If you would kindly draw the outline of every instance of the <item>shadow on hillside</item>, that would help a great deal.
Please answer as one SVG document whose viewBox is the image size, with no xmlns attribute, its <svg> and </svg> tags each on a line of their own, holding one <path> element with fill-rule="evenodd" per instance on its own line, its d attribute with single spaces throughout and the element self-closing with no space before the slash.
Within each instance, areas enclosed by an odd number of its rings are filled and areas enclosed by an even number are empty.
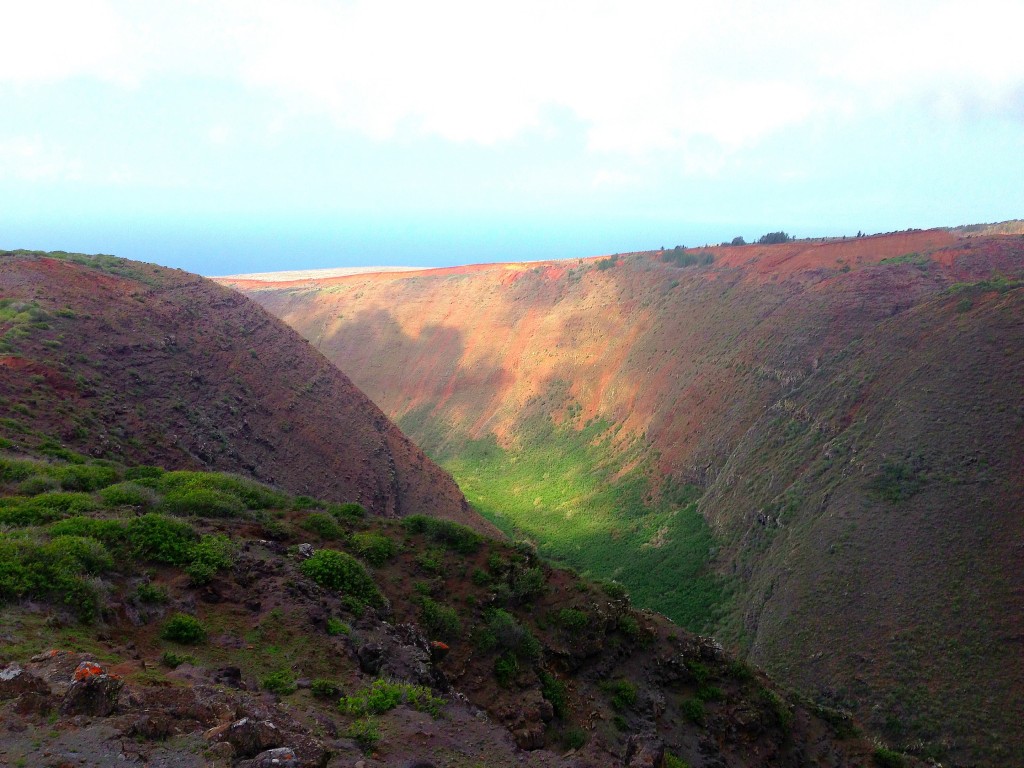
<svg viewBox="0 0 1024 768">
<path fill-rule="evenodd" d="M 351 319 L 346 318 L 331 336 L 322 340 L 321 349 L 369 396 L 391 417 L 397 419 L 415 409 L 443 407 L 447 417 L 468 432 L 482 415 L 491 412 L 513 380 L 513 375 L 500 364 L 497 353 L 479 344 L 469 351 L 463 334 L 457 327 L 437 324 L 424 326 L 416 336 L 406 332 L 392 313 L 384 309 L 361 310 Z M 425 436 L 414 433 L 409 436 L 418 442 Z"/>
</svg>

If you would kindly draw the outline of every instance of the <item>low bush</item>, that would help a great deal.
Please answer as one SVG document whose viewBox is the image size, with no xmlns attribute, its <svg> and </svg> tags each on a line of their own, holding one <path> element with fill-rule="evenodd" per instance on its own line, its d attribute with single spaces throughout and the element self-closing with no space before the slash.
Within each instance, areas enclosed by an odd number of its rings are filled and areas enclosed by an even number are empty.
<svg viewBox="0 0 1024 768">
<path fill-rule="evenodd" d="M 375 720 L 371 718 L 364 718 L 355 721 L 349 726 L 345 733 L 346 737 L 351 739 L 365 752 L 369 753 L 373 751 L 380 740 L 380 736 L 379 729 Z"/>
<path fill-rule="evenodd" d="M 515 657 L 527 660 L 537 660 L 540 656 L 542 648 L 537 638 L 510 613 L 502 609 L 491 609 L 485 616 L 485 625 L 478 629 L 474 636 L 475 643 L 480 650 L 486 652 L 496 649 L 503 652 L 511 652 Z"/>
<path fill-rule="evenodd" d="M 193 546 L 199 537 L 191 526 L 182 521 L 176 520 L 157 513 L 148 513 L 127 523 L 127 538 L 135 557 L 139 559 L 181 566 L 191 561 Z"/>
<path fill-rule="evenodd" d="M 333 504 L 328 507 L 328 511 L 338 519 L 342 521 L 350 521 L 363 518 L 366 514 L 366 509 L 362 504 L 355 502 L 346 502 L 348 503 Z"/>
<path fill-rule="evenodd" d="M 622 711 L 635 705 L 638 697 L 638 690 L 636 686 L 627 680 L 617 680 L 613 681 L 603 681 L 598 685 L 605 692 L 611 694 L 611 704 L 614 709 L 618 711 Z"/>
<path fill-rule="evenodd" d="M 195 663 L 194 656 L 179 654 L 169 651 L 162 653 L 161 660 L 162 664 L 172 669 L 176 669 L 179 666 L 186 663 L 193 664 Z"/>
<path fill-rule="evenodd" d="M 66 464 L 54 470 L 55 475 L 63 489 L 70 491 L 93 492 L 118 482 L 119 478 L 117 469 L 113 466 L 102 464 Z"/>
<path fill-rule="evenodd" d="M 290 499 L 288 495 L 250 479 L 224 473 L 176 471 L 163 474 L 159 477 L 160 488 L 168 492 L 175 491 L 211 491 L 231 497 L 244 509 L 254 510 L 289 507 Z"/>
<path fill-rule="evenodd" d="M 242 501 L 229 493 L 215 489 L 186 487 L 168 491 L 162 503 L 162 509 L 171 514 L 182 516 L 192 515 L 217 518 L 238 516 L 244 511 L 245 507 Z"/>
<path fill-rule="evenodd" d="M 36 474 L 20 482 L 17 487 L 17 492 L 22 495 L 33 496 L 43 493 L 57 490 L 60 486 L 59 480 L 51 476 L 42 474 Z"/>
<path fill-rule="evenodd" d="M 218 571 L 229 569 L 233 565 L 235 548 L 232 542 L 222 534 L 202 536 L 199 541 L 192 546 L 189 556 L 191 561 L 186 568 L 186 572 L 194 585 L 200 585 L 208 583 Z"/>
<path fill-rule="evenodd" d="M 682 713 L 687 720 L 698 724 L 703 722 L 706 713 L 704 703 L 698 699 L 692 698 L 684 701 L 681 705 L 681 709 Z"/>
<path fill-rule="evenodd" d="M 164 626 L 161 632 L 161 638 L 173 642 L 189 645 L 199 644 L 206 640 L 206 630 L 198 619 L 191 615 L 178 613 L 173 616 Z"/>
<path fill-rule="evenodd" d="M 343 713 L 359 717 L 382 714 L 400 705 L 405 704 L 418 711 L 427 712 L 436 718 L 440 716 L 441 707 L 446 703 L 443 698 L 435 696 L 428 687 L 380 679 L 376 679 L 369 686 L 350 696 L 342 697 L 339 702 L 339 709 Z"/>
<path fill-rule="evenodd" d="M 555 613 L 552 617 L 553 623 L 569 633 L 578 633 L 585 629 L 590 623 L 591 619 L 590 615 L 584 611 L 570 608 L 564 608 Z"/>
<path fill-rule="evenodd" d="M 331 540 L 341 538 L 343 534 L 342 530 L 334 518 L 330 514 L 314 512 L 307 515 L 300 524 L 302 528 L 315 534 L 321 538 Z"/>
<path fill-rule="evenodd" d="M 330 699 L 338 697 L 341 691 L 340 686 L 333 680 L 322 678 L 312 680 L 310 688 L 313 695 L 319 698 Z"/>
<path fill-rule="evenodd" d="M 19 526 L 42 525 L 72 515 L 78 515 L 94 510 L 98 506 L 90 494 L 74 492 L 45 492 L 32 497 L 6 497 L 0 505 L 0 524 Z"/>
<path fill-rule="evenodd" d="M 143 604 L 156 605 L 168 603 L 169 597 L 166 587 L 159 586 L 155 586 L 149 583 L 141 583 L 136 590 L 136 599 Z"/>
<path fill-rule="evenodd" d="M 297 687 L 294 676 L 289 670 L 279 670 L 263 677 L 260 681 L 260 687 L 264 690 L 281 695 L 288 695 L 296 691 Z"/>
<path fill-rule="evenodd" d="M 461 623 L 455 610 L 436 601 L 429 597 L 424 596 L 419 598 L 420 612 L 420 619 L 424 629 L 431 639 L 439 639 L 450 640 L 455 638 L 461 633 Z"/>
<path fill-rule="evenodd" d="M 403 519 L 402 523 L 410 533 L 421 534 L 461 554 L 472 554 L 478 550 L 483 541 L 483 537 L 468 527 L 449 521 L 430 517 L 425 515 L 413 515 Z"/>
<path fill-rule="evenodd" d="M 132 481 L 126 481 L 108 486 L 99 491 L 100 498 L 104 506 L 109 507 L 128 506 L 142 508 L 148 508 L 154 506 L 158 499 L 156 492 L 151 488 Z"/>
<path fill-rule="evenodd" d="M 350 625 L 334 617 L 327 618 L 326 624 L 327 634 L 331 636 L 348 635 L 351 631 Z"/>
<path fill-rule="evenodd" d="M 560 719 L 565 719 L 568 712 L 568 700 L 567 689 L 564 683 L 553 675 L 545 671 L 541 671 L 539 675 L 542 687 L 541 692 L 544 698 L 551 703 L 555 716 Z"/>
<path fill-rule="evenodd" d="M 381 566 L 396 554 L 396 543 L 389 537 L 372 532 L 362 532 L 352 535 L 352 546 L 359 556 L 374 566 Z"/>
<path fill-rule="evenodd" d="M 907 761 L 903 754 L 879 745 L 874 751 L 872 755 L 873 762 L 880 768 L 905 768 Z"/>
<path fill-rule="evenodd" d="M 352 556 L 336 550 L 322 549 L 301 564 L 300 569 L 303 574 L 325 588 L 339 592 L 367 603 L 379 606 L 383 604 L 383 597 L 362 564 Z"/>
</svg>

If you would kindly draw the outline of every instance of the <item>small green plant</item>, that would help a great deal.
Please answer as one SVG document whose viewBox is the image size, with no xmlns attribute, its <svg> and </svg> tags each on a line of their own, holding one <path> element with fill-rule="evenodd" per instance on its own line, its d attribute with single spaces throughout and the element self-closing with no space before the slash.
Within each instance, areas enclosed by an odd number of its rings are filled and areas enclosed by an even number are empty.
<svg viewBox="0 0 1024 768">
<path fill-rule="evenodd" d="M 318 512 L 313 512 L 308 514 L 301 523 L 302 528 L 315 534 L 323 539 L 333 540 L 341 538 L 343 534 L 341 529 L 335 519 L 329 514 Z"/>
<path fill-rule="evenodd" d="M 689 764 L 685 761 L 669 752 L 665 752 L 663 760 L 663 768 L 690 768 Z"/>
<path fill-rule="evenodd" d="M 635 706 L 638 696 L 638 688 L 632 683 L 625 679 L 613 681 L 603 681 L 598 685 L 602 690 L 612 695 L 611 702 L 612 707 L 618 711 L 622 711 L 628 708 Z"/>
<path fill-rule="evenodd" d="M 150 508 L 157 502 L 157 495 L 153 489 L 132 481 L 127 481 L 108 486 L 99 491 L 100 499 L 105 507 L 130 506 L 140 508 Z"/>
<path fill-rule="evenodd" d="M 186 569 L 193 585 L 201 585 L 209 583 L 217 572 L 232 567 L 234 560 L 234 545 L 224 534 L 204 535 L 191 549 L 191 561 Z"/>
<path fill-rule="evenodd" d="M 561 720 L 565 719 L 568 712 L 568 698 L 567 689 L 564 683 L 553 675 L 545 671 L 540 671 L 539 676 L 542 686 L 541 690 L 543 697 L 551 703 L 555 716 Z"/>
<path fill-rule="evenodd" d="M 368 686 L 350 696 L 341 697 L 338 707 L 342 713 L 359 717 L 382 714 L 402 704 L 409 706 L 418 711 L 426 712 L 436 718 L 440 716 L 441 707 L 446 703 L 443 698 L 434 696 L 428 687 L 381 679 L 377 679 Z"/>
<path fill-rule="evenodd" d="M 144 604 L 153 605 L 166 604 L 169 598 L 166 588 L 161 586 L 155 586 L 150 583 L 142 583 L 137 587 L 136 594 L 138 601 Z"/>
<path fill-rule="evenodd" d="M 339 696 L 341 690 L 339 685 L 333 680 L 322 678 L 312 680 L 310 688 L 313 695 L 318 698 L 329 699 L 335 698 Z"/>
<path fill-rule="evenodd" d="M 362 718 L 351 723 L 345 733 L 346 737 L 352 739 L 364 752 L 369 753 L 373 751 L 381 738 L 376 720 L 372 718 Z"/>
<path fill-rule="evenodd" d="M 492 581 L 490 574 L 485 570 L 478 568 L 474 568 L 471 575 L 471 580 L 474 585 L 481 587 L 486 587 L 490 585 Z"/>
<path fill-rule="evenodd" d="M 262 689 L 280 695 L 287 695 L 293 693 L 297 688 L 294 675 L 288 670 L 283 669 L 271 673 L 267 675 L 260 680 L 260 685 Z"/>
<path fill-rule="evenodd" d="M 142 560 L 148 560 L 175 565 L 183 565 L 190 562 L 193 546 L 198 536 L 191 526 L 184 522 L 170 518 L 157 513 L 148 513 L 129 522 L 127 528 L 127 539 L 133 550 L 134 556 Z"/>
<path fill-rule="evenodd" d="M 427 549 L 416 556 L 415 561 L 420 568 L 427 573 L 434 574 L 438 574 L 442 572 L 444 564 L 442 551 L 435 549 Z"/>
<path fill-rule="evenodd" d="M 494 669 L 494 674 L 497 681 L 502 687 L 509 687 L 518 674 L 519 670 L 519 665 L 518 660 L 515 654 L 510 651 L 501 655 L 495 660 Z"/>
<path fill-rule="evenodd" d="M 458 636 L 461 631 L 461 623 L 455 610 L 438 602 L 427 596 L 419 597 L 421 623 L 430 637 L 436 639 L 450 640 Z"/>
<path fill-rule="evenodd" d="M 396 554 L 396 546 L 392 539 L 383 535 L 371 532 L 360 532 L 352 536 L 352 547 L 360 557 L 375 566 L 381 566 Z"/>
<path fill-rule="evenodd" d="M 329 506 L 329 512 L 341 521 L 351 521 L 363 518 L 366 514 L 366 509 L 362 504 L 355 502 L 348 502 L 340 504 L 333 504 Z"/>
<path fill-rule="evenodd" d="M 331 636 L 348 635 L 350 634 L 351 630 L 350 626 L 341 620 L 333 617 L 327 618 L 326 626 L 327 634 Z"/>
<path fill-rule="evenodd" d="M 301 564 L 300 569 L 303 574 L 325 588 L 343 593 L 368 603 L 380 605 L 383 601 L 382 596 L 362 564 L 346 553 L 329 549 L 321 549 Z"/>
<path fill-rule="evenodd" d="M 589 624 L 591 620 L 589 614 L 584 611 L 570 608 L 564 608 L 555 613 L 552 619 L 553 623 L 570 633 L 577 633 L 585 629 Z"/>
<path fill-rule="evenodd" d="M 706 712 L 704 703 L 701 700 L 694 698 L 683 701 L 680 708 L 684 717 L 690 721 L 698 724 L 703 722 Z"/>
<path fill-rule="evenodd" d="M 161 632 L 161 638 L 177 643 L 194 645 L 204 642 L 206 638 L 206 630 L 198 619 L 190 615 L 178 613 L 171 618 L 164 626 Z"/>
<path fill-rule="evenodd" d="M 202 517 L 223 518 L 237 517 L 244 511 L 244 504 L 236 497 L 226 492 L 209 488 L 186 488 L 170 490 L 164 498 L 162 508 L 171 514 L 182 516 L 193 515 Z"/>
<path fill-rule="evenodd" d="M 195 663 L 195 658 L 189 655 L 178 654 L 170 651 L 165 651 L 161 657 L 161 664 L 171 669 L 175 669 L 179 666 L 187 663 L 191 664 Z"/>
<path fill-rule="evenodd" d="M 603 581 L 601 586 L 606 595 L 613 600 L 626 602 L 628 604 L 630 598 L 628 592 L 624 586 L 618 582 L 614 581 Z"/>
<path fill-rule="evenodd" d="M 483 537 L 468 527 L 449 521 L 430 517 L 423 515 L 413 515 L 403 519 L 402 523 L 409 532 L 415 534 L 422 534 L 456 552 L 463 554 L 472 554 L 478 550 L 483 541 Z"/>
</svg>

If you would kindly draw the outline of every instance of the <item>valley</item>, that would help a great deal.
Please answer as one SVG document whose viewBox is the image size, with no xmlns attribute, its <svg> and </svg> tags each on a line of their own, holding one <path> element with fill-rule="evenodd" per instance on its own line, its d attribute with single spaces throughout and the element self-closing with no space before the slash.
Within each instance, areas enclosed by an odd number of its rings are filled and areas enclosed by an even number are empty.
<svg viewBox="0 0 1024 768">
<path fill-rule="evenodd" d="M 1012 714 L 1024 704 L 1020 663 L 1022 567 L 1021 539 L 1024 349 L 1024 239 L 1017 235 L 930 230 L 857 238 L 654 252 L 528 264 L 506 264 L 284 282 L 222 279 L 268 307 L 332 360 L 457 480 L 474 507 L 510 534 L 535 541 L 543 554 L 594 576 L 622 580 L 639 604 L 665 613 L 692 629 L 705 630 L 817 701 L 853 710 L 886 738 L 954 763 L 998 765 L 1022 759 Z"/>
</svg>

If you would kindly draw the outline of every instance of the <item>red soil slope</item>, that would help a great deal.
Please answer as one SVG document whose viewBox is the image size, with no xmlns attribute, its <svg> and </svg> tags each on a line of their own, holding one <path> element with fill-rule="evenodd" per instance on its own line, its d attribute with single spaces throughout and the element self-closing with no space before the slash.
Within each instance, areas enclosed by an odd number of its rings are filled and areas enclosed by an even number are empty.
<svg viewBox="0 0 1024 768">
<path fill-rule="evenodd" d="M 1024 564 L 1018 542 L 1024 538 L 1024 386 L 1024 288 L 1024 237 L 1017 235 L 959 237 L 944 229 L 863 238 L 715 248 L 711 266 L 678 268 L 656 253 L 628 254 L 609 267 L 595 259 L 346 277 L 320 282 L 235 284 L 292 326 L 350 375 L 393 418 L 414 415 L 423 428 L 412 435 L 438 448 L 494 433 L 504 446 L 515 447 L 524 414 L 542 412 L 560 421 L 570 406 L 583 409 L 578 423 L 596 415 L 620 426 L 619 440 L 644 439 L 661 473 L 704 488 L 701 509 L 721 542 L 716 568 L 736 585 L 733 606 L 721 625 L 721 635 L 782 677 L 829 702 L 864 707 L 874 725 L 895 740 L 938 742 L 951 761 L 995 765 L 1024 761 L 1024 739 L 1010 714 L 1024 708 L 1024 672 L 1018 661 L 1024 629 Z"/>
<path fill-rule="evenodd" d="M 15 443 L 53 437 L 76 451 L 137 463 L 239 472 L 297 493 L 338 501 L 359 501 L 376 513 L 389 516 L 426 513 L 458 520 L 484 530 L 494 530 L 469 509 L 450 476 L 425 457 L 350 381 L 292 330 L 247 299 L 208 280 L 174 270 L 110 259 L 105 271 L 64 259 L 8 254 L 0 257 L 0 297 L 9 315 L 19 308 L 36 314 L 35 323 L 23 316 L 1 320 L 0 391 L 5 407 L 4 434 Z"/>
</svg>

